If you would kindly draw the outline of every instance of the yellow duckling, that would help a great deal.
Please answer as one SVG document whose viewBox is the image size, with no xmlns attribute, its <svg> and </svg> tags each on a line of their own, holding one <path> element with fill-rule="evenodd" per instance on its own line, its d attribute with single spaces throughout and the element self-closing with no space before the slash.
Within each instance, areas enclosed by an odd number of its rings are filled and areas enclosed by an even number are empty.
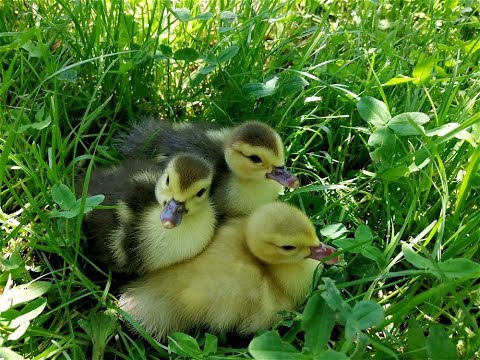
<svg viewBox="0 0 480 360">
<path fill-rule="evenodd" d="M 216 213 L 210 198 L 213 170 L 210 163 L 192 154 L 178 154 L 169 161 L 160 163 L 147 160 L 133 160 L 124 162 L 121 166 L 109 169 L 100 169 L 92 173 L 88 191 L 89 195 L 102 194 L 106 196 L 104 205 L 118 205 L 114 210 L 95 210 L 86 216 L 85 225 L 89 238 L 88 245 L 89 253 L 99 262 L 109 265 L 113 271 L 128 273 L 140 274 L 170 265 L 192 257 L 202 251 L 212 238 L 216 222 Z"/>
<path fill-rule="evenodd" d="M 232 219 L 220 226 L 211 243 L 204 252 L 189 260 L 149 274 L 127 285 L 120 299 L 120 307 L 127 312 L 149 332 L 159 340 L 176 331 L 187 331 L 195 326 L 202 326 L 213 332 L 234 331 L 245 335 L 269 328 L 279 320 L 278 312 L 282 310 L 293 310 L 308 294 L 313 274 L 319 259 L 332 254 L 336 250 L 331 247 L 321 244 L 316 235 L 314 225 L 300 210 L 284 203 L 274 202 L 260 207 L 248 217 Z"/>
<path fill-rule="evenodd" d="M 292 188 L 298 187 L 299 183 L 298 178 L 289 172 L 285 166 L 285 160 L 282 140 L 276 131 L 269 126 L 258 121 L 248 121 L 233 128 L 219 127 L 212 123 L 198 122 L 175 124 L 164 121 L 148 118 L 135 126 L 130 132 L 117 140 L 117 145 L 121 153 L 126 157 L 144 156 L 148 158 L 171 156 L 179 152 L 186 152 L 196 154 L 209 160 L 214 166 L 215 173 L 213 183 L 212 195 L 220 215 L 231 217 L 236 216 L 247 215 L 260 206 L 277 199 L 284 186 Z"/>
</svg>

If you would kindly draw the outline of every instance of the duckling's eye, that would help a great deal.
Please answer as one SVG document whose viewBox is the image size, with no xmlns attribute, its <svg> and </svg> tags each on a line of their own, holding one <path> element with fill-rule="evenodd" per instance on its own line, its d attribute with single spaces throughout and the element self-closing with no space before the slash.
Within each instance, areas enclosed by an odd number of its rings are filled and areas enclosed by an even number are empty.
<svg viewBox="0 0 480 360">
<path fill-rule="evenodd" d="M 196 196 L 199 197 L 200 197 L 205 193 L 206 189 L 204 188 L 203 188 L 198 192 L 197 192 Z"/>
<path fill-rule="evenodd" d="M 295 246 L 291 245 L 285 245 L 280 247 L 282 247 L 282 249 L 287 250 L 295 250 L 296 248 Z"/>
<path fill-rule="evenodd" d="M 165 184 L 166 184 L 167 187 L 169 184 L 169 176 L 167 176 Z"/>
<path fill-rule="evenodd" d="M 250 155 L 252 156 L 245 156 L 248 158 L 254 163 L 261 163 L 262 161 L 262 160 L 259 156 L 255 155 Z"/>
</svg>

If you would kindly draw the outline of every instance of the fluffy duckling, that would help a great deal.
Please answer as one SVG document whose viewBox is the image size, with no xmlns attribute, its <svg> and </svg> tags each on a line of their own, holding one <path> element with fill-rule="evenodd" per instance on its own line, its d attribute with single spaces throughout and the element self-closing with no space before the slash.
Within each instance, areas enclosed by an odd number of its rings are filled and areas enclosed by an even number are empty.
<svg viewBox="0 0 480 360">
<path fill-rule="evenodd" d="M 206 161 L 192 154 L 177 154 L 170 161 L 158 162 L 147 160 L 132 160 L 124 162 L 121 166 L 108 169 L 99 169 L 92 173 L 88 191 L 89 195 L 102 194 L 106 196 L 104 205 L 117 205 L 113 210 L 96 210 L 86 215 L 85 222 L 87 234 L 90 238 L 88 242 L 89 253 L 99 262 L 109 265 L 113 271 L 131 274 L 140 274 L 170 265 L 192 257 L 201 252 L 212 238 L 216 222 L 216 213 L 210 199 L 210 190 L 213 174 L 212 166 Z"/>
<path fill-rule="evenodd" d="M 197 154 L 209 160 L 214 164 L 215 172 L 213 183 L 214 187 L 212 196 L 220 214 L 229 217 L 247 215 L 260 206 L 273 201 L 277 199 L 284 186 L 292 188 L 298 187 L 299 183 L 298 178 L 289 172 L 285 166 L 285 160 L 282 140 L 272 127 L 258 121 L 248 121 L 233 128 L 224 128 L 216 126 L 212 123 L 200 122 L 176 124 L 149 118 L 136 125 L 131 132 L 118 139 L 117 144 L 120 151 L 125 157 L 144 156 L 151 158 L 157 156 L 170 156 L 179 152 L 185 152 Z"/>
<path fill-rule="evenodd" d="M 138 321 L 147 331 L 160 340 L 175 331 L 187 331 L 195 326 L 202 326 L 213 332 L 226 332 L 233 331 L 245 335 L 269 328 L 279 320 L 278 312 L 282 310 L 293 310 L 308 295 L 314 271 L 319 260 L 335 252 L 334 248 L 320 243 L 313 224 L 300 210 L 284 203 L 274 202 L 260 207 L 249 216 L 229 220 L 219 227 L 212 241 L 205 251 L 188 261 L 149 274 L 127 285 L 120 299 L 120 307 Z"/>
</svg>

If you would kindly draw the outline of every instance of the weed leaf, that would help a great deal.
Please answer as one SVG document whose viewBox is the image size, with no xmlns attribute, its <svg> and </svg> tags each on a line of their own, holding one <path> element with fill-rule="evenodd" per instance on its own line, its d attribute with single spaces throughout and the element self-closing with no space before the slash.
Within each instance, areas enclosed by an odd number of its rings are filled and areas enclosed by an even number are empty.
<svg viewBox="0 0 480 360">
<path fill-rule="evenodd" d="M 173 55 L 174 59 L 176 60 L 189 62 L 193 62 L 199 58 L 199 52 L 192 48 L 184 48 L 176 51 Z"/>
<path fill-rule="evenodd" d="M 459 359 L 455 346 L 451 341 L 448 336 L 440 325 L 434 325 L 430 327 L 429 334 L 427 340 L 426 347 L 427 345 L 428 358 L 431 360 L 452 360 Z"/>
<path fill-rule="evenodd" d="M 231 11 L 222 11 L 220 14 L 220 19 L 223 20 L 227 20 L 231 21 L 237 18 L 237 14 Z"/>
<path fill-rule="evenodd" d="M 322 297 L 320 292 L 317 291 L 312 295 L 308 301 L 302 316 L 302 329 L 305 330 L 305 346 L 309 348 L 311 352 L 318 353 L 323 350 L 327 350 L 331 332 L 335 324 L 334 313 Z"/>
<path fill-rule="evenodd" d="M 398 76 L 400 77 L 395 77 L 386 82 L 387 83 L 382 84 L 382 86 L 393 86 L 399 84 L 410 82 L 414 81 L 415 79 L 411 77 L 403 76 Z"/>
<path fill-rule="evenodd" d="M 230 46 L 222 51 L 217 58 L 217 62 L 220 64 L 226 62 L 230 60 L 234 57 L 236 56 L 240 49 L 238 46 Z"/>
<path fill-rule="evenodd" d="M 430 78 L 430 76 L 435 67 L 436 63 L 436 61 L 434 57 L 430 57 L 421 61 L 417 64 L 413 70 L 414 83 L 417 84 L 421 84 L 427 82 Z"/>
<path fill-rule="evenodd" d="M 320 230 L 321 235 L 327 238 L 332 239 L 336 239 L 348 232 L 347 228 L 341 223 L 336 223 L 325 226 L 321 229 Z"/>
<path fill-rule="evenodd" d="M 392 118 L 388 124 L 388 127 L 394 131 L 396 135 L 400 136 L 419 135 L 422 133 L 425 133 L 424 129 L 422 125 L 426 123 L 430 120 L 426 114 L 419 112 L 408 112 L 396 116 Z"/>
<path fill-rule="evenodd" d="M 412 353 L 411 360 L 428 358 L 425 347 L 426 345 L 426 341 L 423 330 L 413 315 L 409 320 L 408 325 L 407 340 L 408 348 L 408 353 Z"/>
<path fill-rule="evenodd" d="M 179 332 L 175 332 L 168 337 L 168 342 L 170 350 L 177 354 L 177 355 L 189 358 L 198 359 L 200 358 L 201 350 L 198 343 L 196 339 L 186 334 Z"/>
<path fill-rule="evenodd" d="M 443 262 L 437 264 L 441 272 L 448 278 L 480 278 L 480 264 L 468 259 L 462 258 L 458 258 L 454 259 L 449 259 Z"/>
<path fill-rule="evenodd" d="M 0 297 L 0 311 L 4 311 L 12 307 L 14 307 L 20 304 L 31 301 L 41 296 L 47 292 L 51 288 L 51 283 L 43 281 L 35 281 L 28 284 L 22 285 L 18 285 L 12 289 L 4 290 L 3 294 Z"/>
<path fill-rule="evenodd" d="M 383 126 L 387 124 L 390 120 L 391 116 L 386 106 L 383 102 L 376 99 L 372 97 L 362 97 L 357 103 L 357 108 L 362 119 L 366 121 L 375 127 Z"/>
<path fill-rule="evenodd" d="M 242 90 L 247 98 L 254 99 L 259 99 L 264 97 L 269 96 L 274 94 L 277 88 L 280 77 L 276 76 L 264 83 L 249 83 L 244 85 Z"/>
<path fill-rule="evenodd" d="M 283 341 L 277 331 L 269 331 L 253 339 L 250 343 L 248 349 L 254 359 L 269 360 L 298 360 L 303 358 L 303 357 L 294 346 Z"/>
<path fill-rule="evenodd" d="M 53 185 L 51 190 L 52 198 L 60 207 L 61 209 L 66 210 L 70 210 L 75 205 L 76 199 L 73 193 L 67 185 L 60 184 Z"/>
<path fill-rule="evenodd" d="M 204 355 L 208 355 L 213 354 L 217 352 L 217 341 L 218 343 L 217 337 L 211 334 L 207 333 L 205 335 L 204 354 Z"/>
<path fill-rule="evenodd" d="M 79 320 L 79 324 L 84 330 L 87 334 L 92 342 L 93 346 L 93 350 L 92 357 L 94 360 L 99 359 L 103 359 L 104 350 L 108 341 L 111 337 L 117 325 L 118 321 L 116 317 L 109 315 L 105 313 L 95 313 L 88 318 Z"/>
<path fill-rule="evenodd" d="M 414 251 L 410 245 L 404 242 L 403 244 L 402 242 L 402 251 L 406 260 L 415 267 L 419 269 L 428 269 L 433 267 L 433 262 L 428 259 L 418 254 Z"/>
<path fill-rule="evenodd" d="M 191 18 L 191 13 L 189 9 L 185 8 L 173 8 L 172 11 L 175 17 L 182 22 L 186 22 L 190 20 Z"/>
<path fill-rule="evenodd" d="M 4 347 L 0 347 L 0 359 L 11 360 L 25 360 L 25 358 L 19 355 L 12 350 L 8 348 Z"/>
</svg>

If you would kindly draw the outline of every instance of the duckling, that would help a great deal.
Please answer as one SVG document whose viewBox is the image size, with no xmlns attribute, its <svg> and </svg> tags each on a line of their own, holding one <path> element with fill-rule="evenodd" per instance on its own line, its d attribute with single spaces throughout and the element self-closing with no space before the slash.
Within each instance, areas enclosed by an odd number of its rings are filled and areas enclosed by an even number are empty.
<svg viewBox="0 0 480 360">
<path fill-rule="evenodd" d="M 200 122 L 188 123 L 180 125 L 148 118 L 135 126 L 129 134 L 124 135 L 117 140 L 117 146 L 124 157 L 143 156 L 150 158 L 157 156 L 169 156 L 182 151 L 197 154 L 211 161 L 215 169 L 213 184 L 214 188 L 212 195 L 219 214 L 229 217 L 247 215 L 260 206 L 273 201 L 277 199 L 284 186 L 292 188 L 298 187 L 299 183 L 298 178 L 289 172 L 285 166 L 285 160 L 282 140 L 272 127 L 257 121 L 248 121 L 233 128 L 219 127 L 212 123 Z"/>
<path fill-rule="evenodd" d="M 174 331 L 186 331 L 196 326 L 202 326 L 213 332 L 235 332 L 245 335 L 269 328 L 279 320 L 278 312 L 282 310 L 293 310 L 307 295 L 311 286 L 313 275 L 319 260 L 335 252 L 334 248 L 320 243 L 313 224 L 300 210 L 284 203 L 273 202 L 256 209 L 250 216 L 232 219 L 219 226 L 213 240 L 204 251 L 192 259 L 146 275 L 128 284 L 120 298 L 120 308 L 127 312 L 149 332 L 160 341 Z M 339 259 L 331 259 L 329 263 L 334 263 Z"/>
<path fill-rule="evenodd" d="M 130 274 L 140 274 L 170 265 L 192 257 L 201 252 L 212 238 L 216 222 L 216 212 L 210 198 L 210 189 L 214 172 L 210 163 L 192 154 L 177 154 L 168 161 L 158 162 L 150 160 L 130 160 L 117 167 L 97 170 L 92 173 L 88 191 L 89 195 L 102 194 L 106 196 L 104 204 L 117 206 L 112 210 L 95 210 L 86 216 L 85 225 L 89 239 L 88 244 L 89 252 L 99 262 L 110 266 L 112 271 Z"/>
</svg>

